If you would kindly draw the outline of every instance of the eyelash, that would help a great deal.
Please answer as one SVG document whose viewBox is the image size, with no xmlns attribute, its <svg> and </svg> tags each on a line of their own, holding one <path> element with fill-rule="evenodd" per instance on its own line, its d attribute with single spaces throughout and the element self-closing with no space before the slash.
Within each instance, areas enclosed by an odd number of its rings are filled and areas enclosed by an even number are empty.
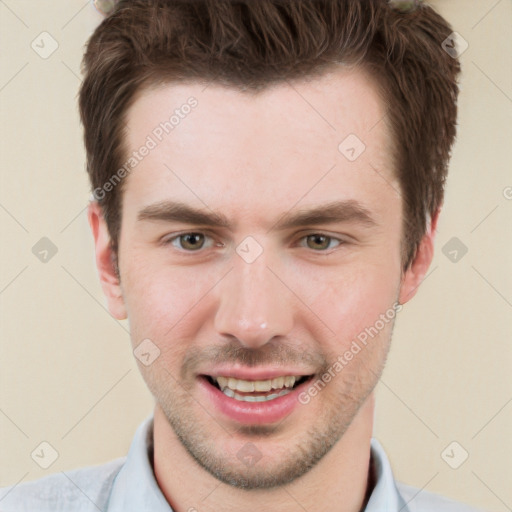
<svg viewBox="0 0 512 512">
<path fill-rule="evenodd" d="M 180 233 L 171 237 L 162 239 L 162 243 L 164 246 L 173 245 L 175 241 L 179 242 L 180 238 L 189 235 L 202 235 L 208 238 L 212 239 L 214 238 L 204 232 L 196 231 L 190 231 L 181 233 Z M 300 240 L 305 240 L 309 237 L 314 236 L 319 236 L 323 237 L 328 238 L 330 242 L 335 241 L 339 243 L 334 247 L 335 248 L 348 243 L 344 240 L 321 232 L 311 232 L 301 237 Z M 212 247 L 204 247 L 204 246 L 199 249 L 195 250 L 191 250 L 175 247 L 181 252 L 188 253 L 190 254 L 203 252 L 205 250 Z M 329 247 L 330 248 L 319 250 L 310 249 L 312 250 L 310 251 L 321 254 L 323 253 L 330 254 L 330 252 L 333 248 Z"/>
</svg>

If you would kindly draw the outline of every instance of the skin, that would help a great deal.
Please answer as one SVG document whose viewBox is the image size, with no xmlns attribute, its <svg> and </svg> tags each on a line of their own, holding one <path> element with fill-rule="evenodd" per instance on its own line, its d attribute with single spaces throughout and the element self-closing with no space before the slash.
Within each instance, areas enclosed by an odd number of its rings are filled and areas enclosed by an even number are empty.
<svg viewBox="0 0 512 512">
<path fill-rule="evenodd" d="M 199 105 L 140 162 L 124 183 L 119 256 L 120 281 L 113 269 L 109 234 L 97 203 L 89 206 L 89 221 L 94 235 L 98 270 L 111 313 L 118 319 L 129 318 L 133 348 L 148 337 L 160 350 L 160 355 L 150 366 L 138 365 L 155 399 L 154 434 L 154 470 L 159 486 L 175 511 L 270 510 L 358 511 L 365 504 L 374 406 L 374 389 L 389 350 L 394 320 L 389 322 L 317 395 L 277 423 L 256 426 L 244 425 L 221 414 L 201 391 L 196 378 L 221 360 L 235 367 L 247 365 L 297 369 L 299 373 L 320 374 L 349 348 L 354 339 L 396 303 L 404 304 L 414 296 L 431 263 L 438 211 L 422 240 L 415 258 L 406 272 L 401 271 L 400 251 L 402 207 L 398 181 L 394 178 L 390 135 L 384 118 L 385 106 L 369 78 L 358 69 L 337 69 L 317 79 L 277 85 L 256 96 L 212 84 L 172 84 L 142 91 L 128 112 L 126 146 L 130 151 L 140 147 L 155 127 L 192 95 Z M 373 215 L 375 227 L 353 220 L 314 224 L 280 230 L 274 227 L 283 215 L 341 200 L 357 200 Z M 206 212 L 222 213 L 231 222 L 230 228 L 210 227 L 180 221 L 138 220 L 140 210 L 166 200 L 178 201 Z M 339 143 L 351 132 L 363 140 L 367 149 L 352 163 L 338 151 Z M 235 250 L 248 235 L 254 238 L 264 251 L 253 263 L 247 263 Z M 236 455 L 250 441 L 262 457 L 252 467 L 242 462 Z M 196 250 L 176 235 L 189 232 L 203 233 Z M 333 238 L 326 239 L 307 237 L 317 232 Z"/>
</svg>

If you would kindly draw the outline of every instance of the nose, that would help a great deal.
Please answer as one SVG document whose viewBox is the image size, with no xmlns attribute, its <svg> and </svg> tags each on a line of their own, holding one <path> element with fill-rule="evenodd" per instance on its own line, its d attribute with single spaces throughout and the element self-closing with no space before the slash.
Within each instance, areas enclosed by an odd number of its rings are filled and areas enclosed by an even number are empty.
<svg viewBox="0 0 512 512">
<path fill-rule="evenodd" d="M 266 266 L 268 262 L 264 251 L 255 262 L 248 263 L 236 255 L 234 257 L 234 267 L 219 284 L 216 288 L 220 296 L 214 324 L 217 333 L 224 336 L 235 337 L 245 348 L 257 348 L 264 345 L 277 336 L 287 336 L 293 328 L 293 313 L 290 292 L 273 271 Z"/>
</svg>

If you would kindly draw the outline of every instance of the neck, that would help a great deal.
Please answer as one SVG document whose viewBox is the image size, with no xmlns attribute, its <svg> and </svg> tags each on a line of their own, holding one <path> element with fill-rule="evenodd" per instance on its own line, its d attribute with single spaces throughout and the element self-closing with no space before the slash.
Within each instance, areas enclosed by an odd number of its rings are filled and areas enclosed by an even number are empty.
<svg viewBox="0 0 512 512">
<path fill-rule="evenodd" d="M 246 490 L 233 487 L 222 483 L 197 464 L 184 448 L 172 429 L 160 407 L 156 404 L 154 416 L 154 472 L 159 486 L 167 500 L 175 512 L 186 512 L 190 511 L 211 512 L 222 510 L 228 512 L 243 510 L 247 512 L 255 512 L 264 509 L 273 512 L 302 512 L 306 510 L 349 512 L 358 512 L 364 508 L 367 496 L 369 467 L 374 407 L 374 396 L 372 392 L 343 436 L 325 456 L 306 474 L 287 485 L 270 489 Z"/>
</svg>

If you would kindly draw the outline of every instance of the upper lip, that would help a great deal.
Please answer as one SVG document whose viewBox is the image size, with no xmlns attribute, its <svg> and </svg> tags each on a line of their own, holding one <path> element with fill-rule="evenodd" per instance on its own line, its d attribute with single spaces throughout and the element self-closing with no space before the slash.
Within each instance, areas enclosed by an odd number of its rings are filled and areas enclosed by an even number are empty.
<svg viewBox="0 0 512 512">
<path fill-rule="evenodd" d="M 268 380 L 284 376 L 308 376 L 313 374 L 315 372 L 308 372 L 303 370 L 286 368 L 263 368 L 261 367 L 257 368 L 229 367 L 219 367 L 201 374 L 213 377 L 217 377 L 221 376 L 226 377 L 230 377 L 242 380 Z"/>
</svg>

